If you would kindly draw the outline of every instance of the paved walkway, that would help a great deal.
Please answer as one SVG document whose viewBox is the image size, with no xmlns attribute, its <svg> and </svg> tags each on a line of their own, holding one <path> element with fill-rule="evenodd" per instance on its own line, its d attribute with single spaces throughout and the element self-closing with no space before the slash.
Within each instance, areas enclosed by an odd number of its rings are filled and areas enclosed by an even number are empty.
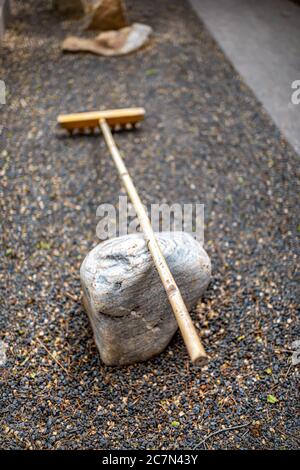
<svg viewBox="0 0 300 470">
<path fill-rule="evenodd" d="M 214 0 L 189 0 L 195 10 L 206 25 L 236 69 L 264 106 L 278 127 L 282 130 L 286 137 L 300 155 L 300 91 L 298 94 L 298 104 L 292 103 L 292 93 L 296 91 L 291 84 L 298 79 L 298 86 L 300 90 L 300 55 L 299 51 L 300 37 L 300 6 L 288 0 Z"/>
</svg>

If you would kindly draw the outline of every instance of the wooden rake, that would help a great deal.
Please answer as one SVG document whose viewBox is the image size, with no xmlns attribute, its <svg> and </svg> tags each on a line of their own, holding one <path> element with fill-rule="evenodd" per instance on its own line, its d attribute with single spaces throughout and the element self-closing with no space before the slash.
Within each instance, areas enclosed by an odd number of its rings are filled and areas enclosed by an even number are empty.
<svg viewBox="0 0 300 470">
<path fill-rule="evenodd" d="M 71 133 L 76 129 L 80 131 L 84 131 L 88 129 L 92 130 L 97 127 L 100 127 L 109 150 L 124 186 L 137 214 L 140 225 L 148 248 L 152 256 L 153 260 L 162 282 L 171 305 L 192 362 L 207 360 L 207 356 L 195 328 L 179 289 L 174 279 L 160 248 L 151 225 L 150 221 L 118 149 L 111 132 L 111 128 L 127 128 L 135 125 L 140 121 L 144 119 L 145 111 L 143 108 L 128 108 L 126 109 L 121 109 L 79 113 L 63 115 L 58 116 L 58 123 Z"/>
</svg>

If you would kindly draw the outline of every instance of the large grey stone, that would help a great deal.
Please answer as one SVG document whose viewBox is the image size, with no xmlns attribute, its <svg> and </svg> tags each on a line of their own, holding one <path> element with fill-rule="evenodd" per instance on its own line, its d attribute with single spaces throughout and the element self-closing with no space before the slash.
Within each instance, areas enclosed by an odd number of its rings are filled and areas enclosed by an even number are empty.
<svg viewBox="0 0 300 470">
<path fill-rule="evenodd" d="M 84 302 L 94 333 L 95 339 L 102 361 L 109 365 L 120 365 L 143 361 L 161 352 L 168 344 L 177 329 L 177 324 L 165 292 L 143 237 L 141 234 L 134 234 L 104 241 L 90 251 L 83 262 L 80 271 Z M 200 244 L 186 232 L 163 232 L 157 234 L 159 244 L 188 308 L 194 307 L 209 283 L 211 271 L 210 259 Z"/>
</svg>

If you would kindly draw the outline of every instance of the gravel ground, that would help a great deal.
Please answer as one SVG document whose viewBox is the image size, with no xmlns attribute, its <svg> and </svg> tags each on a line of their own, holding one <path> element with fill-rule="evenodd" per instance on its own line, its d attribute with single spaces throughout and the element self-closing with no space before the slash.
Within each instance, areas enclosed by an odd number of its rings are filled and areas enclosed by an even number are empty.
<svg viewBox="0 0 300 470">
<path fill-rule="evenodd" d="M 295 449 L 299 446 L 297 386 L 297 368 L 291 364 L 292 342 L 300 338 L 297 319 L 299 272 L 297 268 L 299 225 L 299 159 L 241 80 L 203 26 L 183 0 L 127 1 L 131 19 L 150 24 L 155 32 L 150 45 L 138 53 L 122 58 L 105 59 L 89 55 L 63 55 L 58 47 L 65 34 L 78 30 L 78 24 L 51 12 L 51 1 L 15 3 L 13 21 L 2 48 L 1 74 L 7 85 L 7 104 L 1 107 L 1 212 L 3 217 L 1 252 L 1 299 L 0 336 L 7 348 L 7 363 L 1 367 L 1 424 L 0 447 L 6 449 L 72 449 L 76 448 L 165 449 Z M 137 187 L 146 202 L 204 202 L 206 221 L 205 245 L 213 263 L 213 277 L 209 289 L 192 314 L 210 357 L 209 365 L 203 368 L 190 364 L 181 338 L 177 333 L 165 352 L 148 362 L 123 368 L 106 367 L 100 362 L 87 318 L 80 301 L 79 267 L 85 255 L 96 243 L 96 207 L 103 202 L 117 203 L 121 189 L 116 172 L 99 137 L 67 137 L 55 127 L 57 113 L 116 106 L 145 105 L 148 117 L 139 131 L 119 134 L 118 139 Z"/>
</svg>

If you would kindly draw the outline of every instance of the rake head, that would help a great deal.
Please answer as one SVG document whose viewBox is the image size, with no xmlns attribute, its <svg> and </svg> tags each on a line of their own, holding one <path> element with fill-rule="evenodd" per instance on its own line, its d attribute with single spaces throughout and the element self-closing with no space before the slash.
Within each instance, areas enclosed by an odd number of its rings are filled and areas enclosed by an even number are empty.
<svg viewBox="0 0 300 470">
<path fill-rule="evenodd" d="M 57 119 L 59 125 L 72 133 L 75 130 L 83 131 L 87 129 L 93 130 L 99 127 L 99 121 L 103 118 L 112 129 L 119 128 L 128 128 L 133 127 L 140 121 L 144 119 L 145 112 L 144 108 L 126 108 L 120 109 L 77 113 L 73 114 L 59 115 Z"/>
</svg>

